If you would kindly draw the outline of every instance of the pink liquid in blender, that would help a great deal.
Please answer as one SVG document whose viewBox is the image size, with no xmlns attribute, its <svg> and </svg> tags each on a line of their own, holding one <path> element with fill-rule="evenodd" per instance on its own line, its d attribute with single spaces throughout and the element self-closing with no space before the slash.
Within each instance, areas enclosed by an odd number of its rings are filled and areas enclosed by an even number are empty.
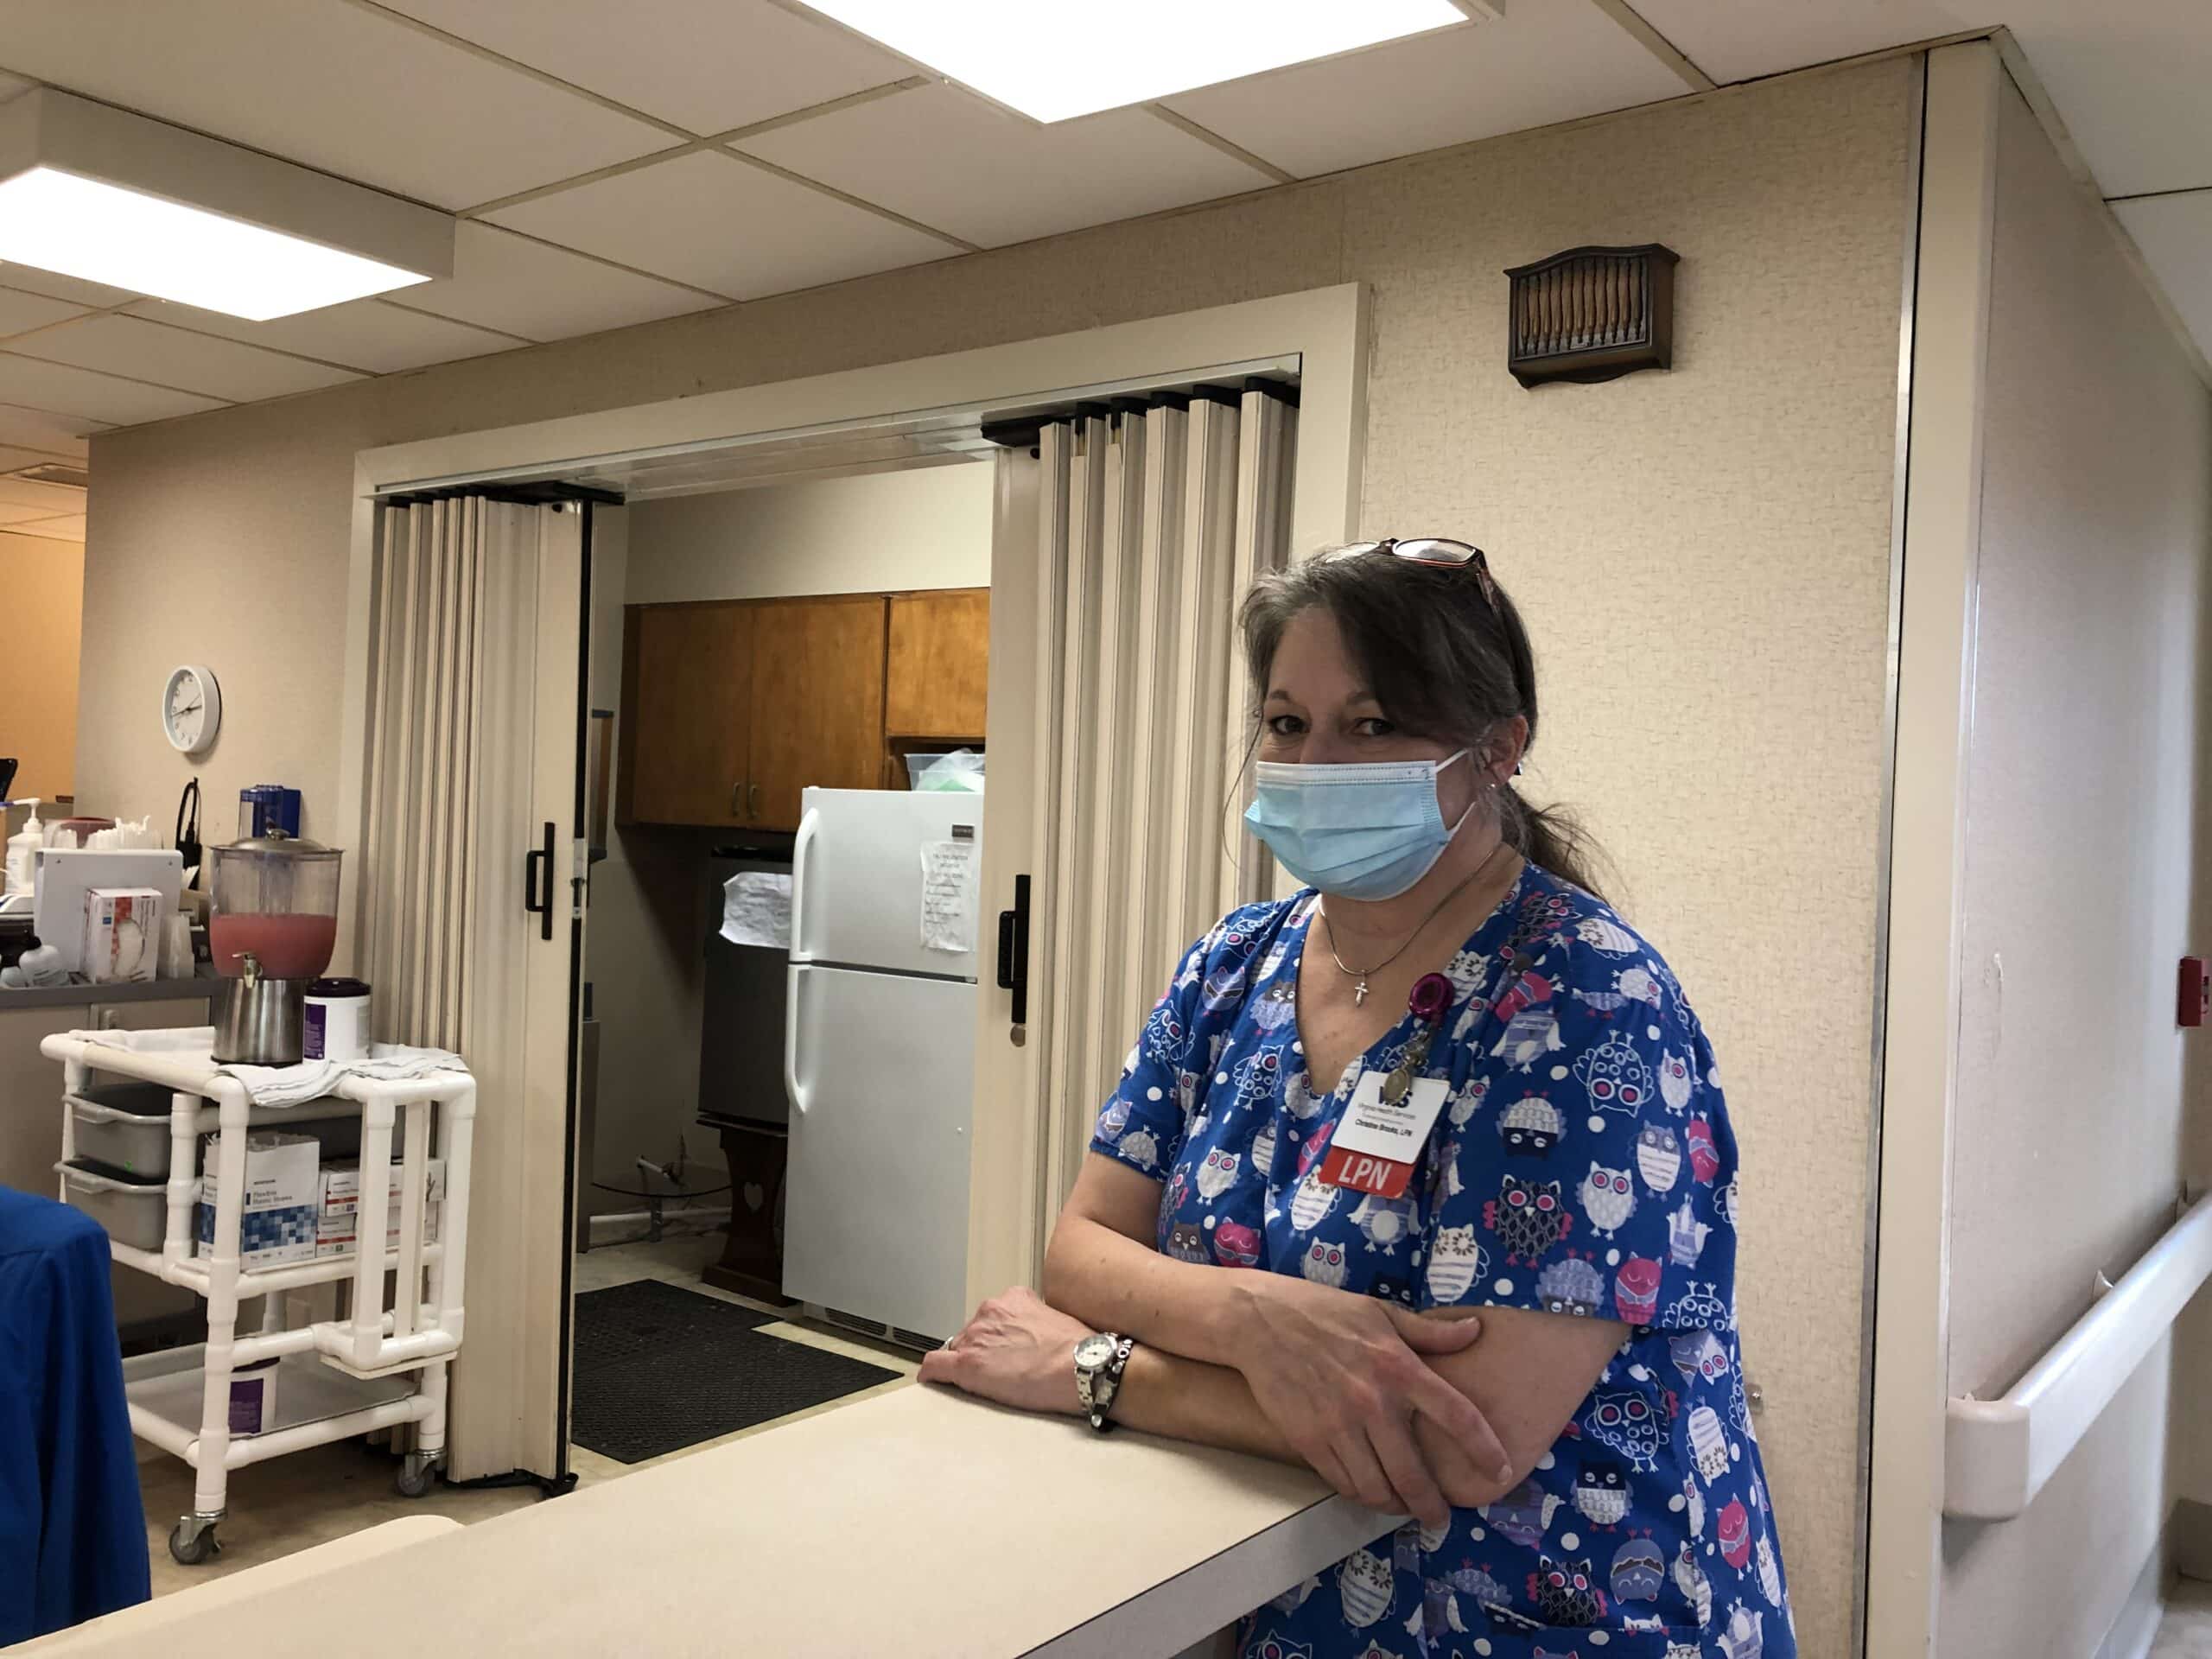
<svg viewBox="0 0 2212 1659">
<path fill-rule="evenodd" d="M 283 979 L 312 979 L 324 973 L 334 949 L 336 918 L 329 915 L 249 912 L 232 914 L 216 912 L 210 921 L 210 947 L 214 966 L 220 974 L 235 977 L 242 974 L 241 953 L 254 954 L 263 977 Z"/>
</svg>

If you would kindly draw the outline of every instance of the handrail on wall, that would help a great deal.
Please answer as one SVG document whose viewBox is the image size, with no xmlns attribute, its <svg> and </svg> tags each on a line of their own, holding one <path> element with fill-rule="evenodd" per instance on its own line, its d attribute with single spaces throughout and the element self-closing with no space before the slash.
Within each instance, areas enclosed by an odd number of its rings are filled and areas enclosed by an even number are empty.
<svg viewBox="0 0 2212 1659">
<path fill-rule="evenodd" d="M 1947 1402 L 1943 1513 L 1948 1516 L 2001 1521 L 2020 1515 L 2123 1387 L 2212 1272 L 2212 1195 L 2200 1199 L 2003 1397 L 1990 1402 L 1955 1396 Z"/>
</svg>

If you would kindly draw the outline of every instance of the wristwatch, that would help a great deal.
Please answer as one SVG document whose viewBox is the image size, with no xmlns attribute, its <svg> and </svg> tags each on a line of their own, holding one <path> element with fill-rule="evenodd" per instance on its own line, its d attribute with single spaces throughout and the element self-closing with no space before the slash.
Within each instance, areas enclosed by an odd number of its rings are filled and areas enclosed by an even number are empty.
<svg viewBox="0 0 2212 1659">
<path fill-rule="evenodd" d="M 1135 1345 L 1133 1339 L 1110 1332 L 1086 1337 L 1077 1344 L 1073 1354 L 1078 1402 L 1093 1429 L 1103 1433 L 1113 1426 L 1109 1418 L 1127 1363 Z"/>
</svg>

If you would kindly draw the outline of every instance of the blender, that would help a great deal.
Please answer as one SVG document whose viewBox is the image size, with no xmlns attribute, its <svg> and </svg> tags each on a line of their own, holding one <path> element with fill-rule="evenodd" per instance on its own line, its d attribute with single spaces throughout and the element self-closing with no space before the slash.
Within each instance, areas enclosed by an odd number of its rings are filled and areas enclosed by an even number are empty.
<svg viewBox="0 0 2212 1659">
<path fill-rule="evenodd" d="M 298 1063 L 302 1058 L 304 999 L 307 988 L 326 970 L 334 947 L 341 852 L 271 828 L 264 834 L 210 849 L 209 944 L 215 969 L 226 982 L 218 1002 L 213 1057 L 218 1062 L 277 1065 Z"/>
</svg>

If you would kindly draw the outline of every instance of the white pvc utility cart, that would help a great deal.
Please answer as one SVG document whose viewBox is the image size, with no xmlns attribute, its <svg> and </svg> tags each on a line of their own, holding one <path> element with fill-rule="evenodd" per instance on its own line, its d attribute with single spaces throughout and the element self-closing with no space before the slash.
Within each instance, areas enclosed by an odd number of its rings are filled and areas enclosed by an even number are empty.
<svg viewBox="0 0 2212 1659">
<path fill-rule="evenodd" d="M 345 1076 L 326 1098 L 282 1108 L 253 1106 L 239 1081 L 219 1071 L 206 1050 L 157 1046 L 164 1033 L 135 1033 L 128 1047 L 77 1033 L 45 1037 L 41 1052 L 65 1066 L 63 1163 L 75 1159 L 75 1124 L 99 1075 L 159 1085 L 171 1091 L 164 1233 L 158 1250 L 111 1239 L 112 1259 L 206 1298 L 207 1342 L 124 1362 L 133 1433 L 182 1459 L 197 1471 L 193 1511 L 180 1517 L 168 1544 L 180 1563 L 198 1564 L 219 1548 L 213 1531 L 225 1515 L 229 1471 L 286 1453 L 405 1424 L 416 1425 L 416 1439 L 397 1479 L 402 1496 L 423 1493 L 445 1447 L 447 1367 L 461 1344 L 474 1080 L 448 1071 L 395 1083 Z M 246 1270 L 239 1262 L 248 1130 L 358 1116 L 360 1121 L 359 1215 L 372 1218 L 387 1215 L 395 1180 L 401 1203 L 397 1247 Z M 272 1357 L 280 1361 L 276 1421 L 252 1436 L 232 1437 L 228 1410 L 233 1370 Z M 284 1292 L 344 1281 L 353 1286 L 347 1318 L 283 1328 Z M 198 1137 L 219 1129 L 210 1181 L 215 1210 L 211 1254 L 193 1255 Z M 445 1183 L 438 1243 L 423 1240 L 433 1109 Z M 265 1297 L 260 1332 L 236 1334 L 239 1303 Z M 386 1274 L 396 1274 L 391 1306 L 385 1300 Z"/>
</svg>

